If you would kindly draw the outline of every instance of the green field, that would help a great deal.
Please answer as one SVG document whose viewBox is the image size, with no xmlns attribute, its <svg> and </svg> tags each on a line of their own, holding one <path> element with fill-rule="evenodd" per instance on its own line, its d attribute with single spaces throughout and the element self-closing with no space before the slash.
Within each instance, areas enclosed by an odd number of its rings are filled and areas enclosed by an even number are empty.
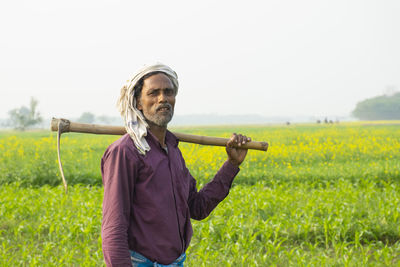
<svg viewBox="0 0 400 267">
<path fill-rule="evenodd" d="M 257 126 L 192 128 L 182 128 L 173 130 L 191 133 L 227 137 L 233 132 L 241 132 L 257 140 L 270 142 L 269 152 L 250 151 L 228 197 L 204 221 L 193 221 L 194 235 L 187 253 L 187 266 L 400 266 L 400 124 L 391 123 L 373 124 L 356 123 L 348 124 L 324 125 Z M 102 195 L 100 168 L 100 159 L 106 147 L 119 137 L 76 134 L 64 134 L 62 138 L 62 158 L 66 177 L 69 183 L 69 193 L 65 196 L 58 171 L 55 133 L 44 132 L 0 132 L 0 262 L 0 266 L 103 266 L 100 232 Z M 192 174 L 198 180 L 199 188 L 211 179 L 226 158 L 224 149 L 181 143 L 180 147 Z"/>
</svg>

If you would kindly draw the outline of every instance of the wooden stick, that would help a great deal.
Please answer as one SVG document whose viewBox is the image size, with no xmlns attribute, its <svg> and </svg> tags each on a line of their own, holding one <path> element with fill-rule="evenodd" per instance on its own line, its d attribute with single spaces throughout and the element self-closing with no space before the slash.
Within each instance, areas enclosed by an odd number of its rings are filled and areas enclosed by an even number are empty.
<svg viewBox="0 0 400 267">
<path fill-rule="evenodd" d="M 60 153 L 60 146 L 61 134 L 67 132 L 91 133 L 94 134 L 121 135 L 126 133 L 125 127 L 100 125 L 90 124 L 71 122 L 66 119 L 61 119 L 53 118 L 51 122 L 51 131 L 58 131 L 57 140 L 57 151 L 59 167 L 65 191 L 66 194 L 68 190 L 67 182 L 64 175 L 62 163 Z M 185 142 L 194 143 L 204 145 L 221 146 L 225 146 L 229 140 L 228 138 L 222 138 L 202 136 L 179 133 L 173 132 L 173 133 L 180 141 Z M 252 141 L 241 146 L 241 148 L 258 150 L 267 151 L 268 147 L 268 142 L 260 142 Z"/>
<path fill-rule="evenodd" d="M 69 132 L 90 133 L 95 134 L 118 135 L 122 135 L 126 133 L 125 127 L 119 126 L 98 125 L 94 124 L 89 124 L 72 122 L 68 121 L 70 120 L 53 118 L 51 124 L 51 131 L 58 131 L 60 127 L 60 133 Z M 180 141 L 185 142 L 199 144 L 203 145 L 218 146 L 225 146 L 229 140 L 229 138 L 224 138 L 203 136 L 195 135 L 173 132 L 173 133 Z M 264 151 L 268 151 L 268 142 L 263 142 L 251 141 L 240 147 L 241 148 L 259 150 Z"/>
</svg>

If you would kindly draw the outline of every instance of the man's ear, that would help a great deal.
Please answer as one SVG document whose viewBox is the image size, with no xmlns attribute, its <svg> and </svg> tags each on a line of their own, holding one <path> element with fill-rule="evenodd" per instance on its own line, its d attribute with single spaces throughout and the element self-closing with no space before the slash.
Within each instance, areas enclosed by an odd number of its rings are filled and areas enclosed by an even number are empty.
<svg viewBox="0 0 400 267">
<path fill-rule="evenodd" d="M 142 106 L 139 98 L 137 98 L 136 101 L 136 108 L 141 111 L 142 111 L 143 107 Z"/>
</svg>

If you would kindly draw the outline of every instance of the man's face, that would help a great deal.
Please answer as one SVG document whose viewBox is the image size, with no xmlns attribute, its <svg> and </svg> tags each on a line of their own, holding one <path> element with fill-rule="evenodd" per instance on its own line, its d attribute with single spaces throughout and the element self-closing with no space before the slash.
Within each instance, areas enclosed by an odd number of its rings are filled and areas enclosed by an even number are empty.
<svg viewBox="0 0 400 267">
<path fill-rule="evenodd" d="M 164 73 L 159 73 L 149 77 L 144 80 L 142 90 L 140 95 L 137 99 L 137 107 L 143 114 L 146 119 L 150 124 L 154 124 L 160 127 L 167 127 L 167 125 L 172 118 L 174 110 L 176 91 L 172 83 L 168 77 Z"/>
</svg>

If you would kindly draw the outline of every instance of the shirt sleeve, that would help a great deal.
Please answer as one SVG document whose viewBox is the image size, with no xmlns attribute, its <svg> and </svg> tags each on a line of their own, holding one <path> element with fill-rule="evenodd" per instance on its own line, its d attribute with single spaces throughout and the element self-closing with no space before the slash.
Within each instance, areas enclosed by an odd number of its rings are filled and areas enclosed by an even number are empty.
<svg viewBox="0 0 400 267">
<path fill-rule="evenodd" d="M 196 184 L 196 180 L 188 173 L 190 180 L 190 186 L 189 191 L 188 204 L 190 211 L 190 215 L 192 219 L 201 220 L 207 217 L 211 212 L 228 194 L 232 184 L 234 178 L 239 171 L 239 167 L 235 166 L 228 161 L 226 161 L 214 177 L 213 180 L 208 183 L 199 191 L 197 191 Z"/>
<path fill-rule="evenodd" d="M 101 162 L 102 177 L 103 177 L 104 192 L 102 216 L 102 247 L 105 261 L 107 266 L 131 266 L 131 264 L 128 242 L 128 232 L 130 213 L 130 196 L 133 191 L 133 176 L 135 172 L 135 165 L 128 155 L 128 151 L 122 147 L 115 147 L 106 151 Z"/>
</svg>

